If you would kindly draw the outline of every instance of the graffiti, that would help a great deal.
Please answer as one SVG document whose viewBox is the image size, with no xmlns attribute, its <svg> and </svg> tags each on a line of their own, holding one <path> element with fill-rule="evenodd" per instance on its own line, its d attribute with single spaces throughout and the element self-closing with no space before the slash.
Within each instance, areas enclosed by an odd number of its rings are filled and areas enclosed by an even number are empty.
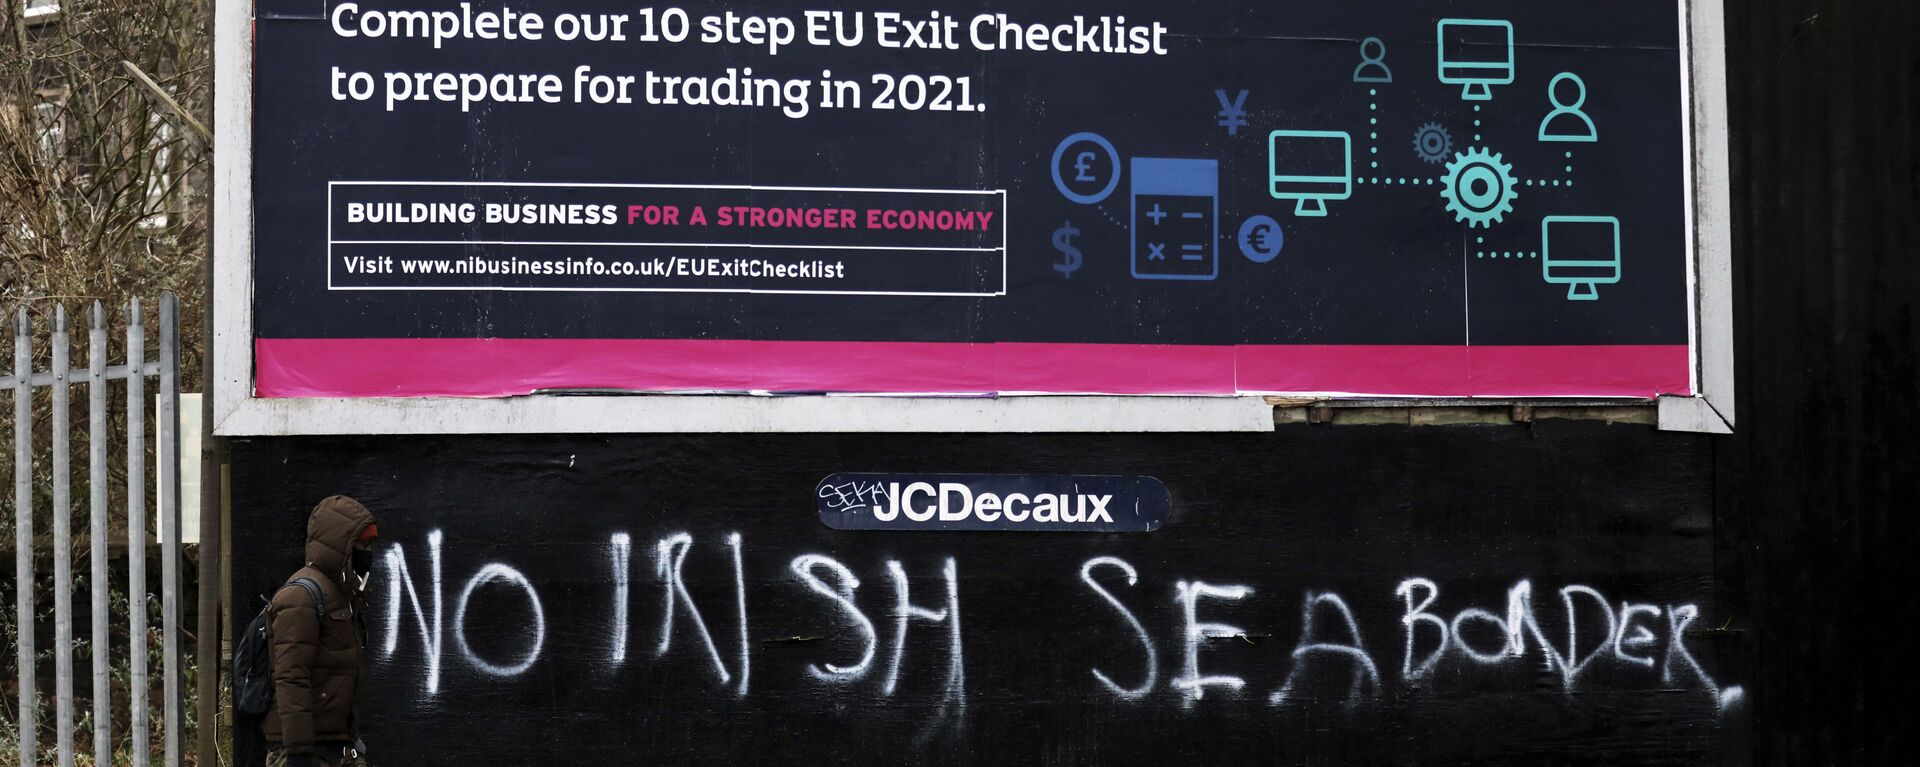
<svg viewBox="0 0 1920 767">
<path fill-rule="evenodd" d="M 1406 609 L 1401 621 L 1404 628 L 1404 652 L 1401 673 L 1403 679 L 1415 680 L 1429 676 L 1448 649 L 1453 632 L 1448 623 L 1442 619 L 1425 611 L 1438 597 L 1438 586 L 1430 580 L 1423 578 L 1411 578 L 1401 582 L 1394 591 L 1395 595 L 1404 597 Z M 1416 625 L 1424 621 L 1439 631 L 1438 647 L 1425 657 L 1417 667 L 1413 662 L 1414 650 L 1416 642 Z M 1425 599 L 1416 606 L 1414 589 L 1426 589 Z"/>
<path fill-rule="evenodd" d="M 1303 626 L 1299 642 L 1291 654 L 1295 664 L 1280 689 L 1270 694 L 1269 703 L 1276 705 L 1284 703 L 1295 686 L 1297 677 L 1308 667 L 1307 659 L 1321 655 L 1349 658 L 1352 664 L 1352 680 L 1348 695 L 1349 699 L 1357 699 L 1370 692 L 1377 692 L 1381 684 L 1380 676 L 1374 663 L 1363 647 L 1358 626 L 1348 606 L 1338 594 L 1308 592 L 1303 600 L 1302 615 Z M 1343 622 L 1349 644 L 1316 640 L 1316 607 L 1323 605 L 1336 611 Z"/>
<path fill-rule="evenodd" d="M 858 627 L 863 639 L 863 650 L 859 661 L 849 666 L 824 663 L 809 668 L 809 672 L 819 679 L 827 681 L 854 681 L 864 677 L 873 659 L 877 634 L 872 623 L 855 603 L 854 593 L 861 583 L 853 573 L 833 558 L 822 555 L 808 554 L 793 558 L 790 567 L 791 571 L 812 590 L 832 601 Z M 832 575 L 835 583 L 830 585 L 814 573 L 818 569 L 825 569 Z"/>
<path fill-rule="evenodd" d="M 1138 687 L 1124 689 L 1096 667 L 1090 673 L 1112 694 L 1127 700 L 1137 700 L 1145 696 L 1154 687 L 1158 674 L 1157 652 L 1150 636 L 1136 615 L 1108 591 L 1092 578 L 1092 572 L 1095 567 L 1111 567 L 1119 569 L 1125 574 L 1129 586 L 1135 585 L 1138 580 L 1137 571 L 1125 561 L 1114 557 L 1097 557 L 1087 561 L 1080 570 L 1082 580 L 1120 613 L 1132 630 L 1144 653 L 1144 679 Z"/>
<path fill-rule="evenodd" d="M 830 483 L 824 482 L 817 488 L 817 494 L 827 508 L 836 510 L 860 507 L 870 507 L 876 509 L 886 506 L 891 497 L 885 482 L 850 480 L 844 482 Z"/>
<path fill-rule="evenodd" d="M 882 694 L 891 696 L 895 690 L 905 646 L 909 619 L 917 619 L 935 623 L 947 623 L 949 627 L 950 644 L 946 697 L 957 703 L 963 703 L 964 679 L 963 649 L 960 626 L 957 567 L 953 559 L 948 557 L 943 568 L 947 597 L 947 606 L 939 610 L 931 610 L 911 605 L 909 598 L 909 588 L 905 569 L 899 561 L 890 560 L 885 564 L 893 580 L 896 599 L 895 618 L 895 637 L 892 656 L 882 688 Z"/>
<path fill-rule="evenodd" d="M 1299 604 L 1299 630 L 1284 661 L 1263 683 L 1226 642 L 1254 643 L 1261 615 L 1247 611 L 1254 586 L 1174 578 L 1169 591 L 1178 616 L 1162 638 L 1141 617 L 1154 589 L 1135 565 L 1117 556 L 1094 556 L 1062 574 L 1080 583 L 1054 595 L 1065 608 L 1095 607 L 1074 631 L 1113 646 L 1111 658 L 1137 658 L 1138 668 L 1122 671 L 1088 659 L 1078 678 L 1116 705 L 1177 704 L 1189 710 L 1211 699 L 1256 700 L 1277 708 L 1333 699 L 1354 707 L 1409 686 L 1431 684 L 1449 670 L 1538 663 L 1563 694 L 1579 691 L 1587 674 L 1605 666 L 1610 685 L 1634 673 L 1646 683 L 1703 695 L 1722 712 L 1745 698 L 1743 687 L 1717 683 L 1687 644 L 1687 630 L 1701 615 L 1696 605 L 1615 602 L 1593 585 L 1569 584 L 1557 589 L 1558 606 L 1537 608 L 1533 580 L 1518 577 L 1505 590 L 1504 612 L 1454 601 L 1436 580 L 1413 576 L 1356 603 L 1335 590 L 1305 590 Z M 766 598 L 831 625 L 829 641 L 802 651 L 811 657 L 795 671 L 817 684 L 892 698 L 908 681 L 907 668 L 945 669 L 932 696 L 936 720 L 962 721 L 968 694 L 960 563 L 952 556 L 939 559 L 937 596 L 916 598 L 908 561 L 879 558 L 892 598 L 883 612 L 862 604 L 861 579 L 850 566 L 827 554 L 804 553 L 788 559 L 781 577 L 751 582 L 788 591 Z M 452 603 L 453 662 L 496 680 L 509 681 L 542 663 L 599 663 L 603 661 L 549 655 L 547 610 L 537 582 L 508 562 L 488 561 L 465 578 Z M 687 561 L 700 545 L 690 533 L 675 532 L 656 539 L 653 576 L 661 591 L 654 663 L 666 662 L 676 634 L 691 634 L 720 688 L 746 698 L 755 647 L 751 640 L 746 542 L 738 531 L 724 536 L 738 631 L 732 670 L 690 587 Z M 417 636 L 422 693 L 431 699 L 444 687 L 444 535 L 437 529 L 426 536 L 423 561 L 402 543 L 389 547 L 382 558 L 386 619 L 376 644 L 389 659 Z M 610 620 L 604 661 L 611 669 L 629 662 L 631 534 L 612 533 L 605 550 Z M 525 609 L 487 623 L 516 631 L 519 642 L 485 657 L 471 644 L 468 605 L 478 588 L 506 587 Z M 1354 604 L 1392 604 L 1398 625 L 1385 632 L 1358 619 Z M 1379 665 L 1371 648 L 1384 634 L 1398 634 L 1401 661 L 1397 677 Z M 1160 650 L 1166 638 L 1179 650 L 1175 675 L 1163 683 Z"/>
<path fill-rule="evenodd" d="M 728 534 L 727 542 L 732 554 L 735 576 L 735 596 L 738 609 L 739 631 L 739 675 L 737 694 L 744 697 L 747 693 L 749 683 L 750 661 L 749 632 L 747 618 L 747 608 L 745 584 L 745 570 L 742 560 L 743 537 L 737 532 Z"/>
<path fill-rule="evenodd" d="M 656 546 L 656 573 L 663 585 L 664 608 L 659 642 L 655 650 L 655 657 L 664 656 L 671 647 L 676 606 L 682 604 L 712 659 L 716 675 L 723 684 L 732 680 L 703 617 L 688 591 L 682 575 L 686 558 L 693 542 L 692 536 L 686 533 L 675 533 L 659 540 Z"/>
<path fill-rule="evenodd" d="M 485 673 L 495 676 L 515 676 L 527 670 L 539 656 L 545 639 L 546 627 L 543 608 L 537 592 L 527 578 L 517 570 L 504 564 L 491 563 L 482 567 L 466 584 L 456 605 L 454 622 L 455 639 L 464 657 Z M 525 656 L 520 662 L 508 665 L 498 665 L 483 658 L 469 646 L 465 629 L 466 607 L 476 587 L 494 581 L 505 583 L 518 587 L 526 593 L 532 613 L 532 642 Z"/>
<path fill-rule="evenodd" d="M 1172 687 L 1184 691 L 1186 704 L 1190 706 L 1204 697 L 1205 689 L 1210 686 L 1220 686 L 1236 691 L 1244 688 L 1245 682 L 1241 677 L 1222 675 L 1202 675 L 1199 669 L 1199 654 L 1202 638 L 1245 637 L 1245 631 L 1238 626 L 1221 623 L 1199 622 L 1196 617 L 1199 599 L 1204 598 L 1239 600 L 1252 593 L 1252 589 L 1244 586 L 1215 586 L 1200 582 L 1179 581 L 1176 585 L 1175 599 L 1184 609 L 1183 645 L 1184 673 L 1171 681 Z"/>
<path fill-rule="evenodd" d="M 614 591 L 612 607 L 614 617 L 613 624 L 614 629 L 610 661 L 615 667 L 624 662 L 627 650 L 629 583 L 629 568 L 631 549 L 631 538 L 626 532 L 612 534 L 610 542 L 610 553 Z"/>
<path fill-rule="evenodd" d="M 431 622 L 429 626 L 410 572 L 403 547 L 397 544 L 387 550 L 385 558 L 386 571 L 380 575 L 388 585 L 388 618 L 384 652 L 390 657 L 397 651 L 400 635 L 401 591 L 403 587 L 413 609 L 424 647 L 424 691 L 430 697 L 438 692 L 442 642 L 441 556 L 442 532 L 435 529 L 427 537 L 432 603 Z"/>
</svg>

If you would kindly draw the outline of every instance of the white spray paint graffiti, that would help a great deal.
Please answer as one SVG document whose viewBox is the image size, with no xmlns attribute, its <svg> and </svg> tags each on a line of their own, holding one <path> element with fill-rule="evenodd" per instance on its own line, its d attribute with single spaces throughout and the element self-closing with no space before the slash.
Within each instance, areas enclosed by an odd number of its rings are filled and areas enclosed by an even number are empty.
<svg viewBox="0 0 1920 767">
<path fill-rule="evenodd" d="M 948 625 L 948 666 L 941 697 L 927 727 L 922 730 L 919 738 L 922 742 L 933 738 L 949 720 L 962 723 L 966 706 L 964 654 L 956 561 L 950 557 L 944 561 L 943 573 L 947 602 L 946 608 L 936 611 L 911 605 L 905 570 L 899 561 L 890 560 L 885 563 L 894 583 L 896 627 L 893 656 L 882 686 L 882 695 L 891 696 L 894 692 L 902 657 L 909 617 Z"/>
<path fill-rule="evenodd" d="M 1202 582 L 1179 581 L 1176 590 L 1176 601 L 1182 606 L 1184 613 L 1184 673 L 1171 681 L 1171 685 L 1185 693 L 1186 704 L 1190 706 L 1204 697 L 1205 687 L 1220 686 L 1236 692 L 1244 687 L 1245 681 L 1238 676 L 1219 675 L 1203 676 L 1198 668 L 1200 640 L 1204 638 L 1237 637 L 1246 635 L 1244 630 L 1237 626 L 1219 623 L 1204 623 L 1197 620 L 1197 601 L 1203 597 L 1238 600 L 1252 594 L 1252 589 L 1245 586 L 1215 586 Z"/>
<path fill-rule="evenodd" d="M 514 568 L 503 564 L 493 563 L 484 566 L 466 583 L 456 604 L 453 622 L 456 642 L 464 656 L 480 670 L 494 676 L 514 676 L 525 672 L 539 657 L 544 641 L 546 629 L 544 611 L 537 592 L 524 575 Z M 508 665 L 497 665 L 483 658 L 469 646 L 465 630 L 465 612 L 471 595 L 478 586 L 495 581 L 519 587 L 526 593 L 532 612 L 533 640 L 521 662 Z"/>
<path fill-rule="evenodd" d="M 745 574 L 742 558 L 743 537 L 737 531 L 729 534 L 727 541 L 732 553 L 736 583 L 736 603 L 738 608 L 739 630 L 739 678 L 736 695 L 744 697 L 749 690 L 750 661 L 750 644 L 745 586 Z"/>
<path fill-rule="evenodd" d="M 398 649 L 401 604 L 400 595 L 403 587 L 414 611 L 425 650 L 425 693 L 430 697 L 437 693 L 438 688 L 443 631 L 442 625 L 441 555 L 442 531 L 434 530 L 427 535 L 433 604 L 429 626 L 405 558 L 404 549 L 397 543 L 386 552 L 389 615 L 384 654 L 391 658 Z"/>
<path fill-rule="evenodd" d="M 1743 687 L 1718 685 L 1688 648 L 1684 637 L 1701 612 L 1696 605 L 1616 604 L 1591 585 L 1573 584 L 1558 589 L 1567 639 L 1551 642 L 1533 603 L 1533 581 L 1520 578 L 1508 590 L 1504 617 L 1471 604 L 1444 616 L 1440 584 L 1414 576 L 1395 585 L 1403 643 L 1401 680 L 1430 680 L 1449 659 L 1490 666 L 1514 662 L 1535 652 L 1569 694 L 1579 688 L 1584 670 L 1613 661 L 1650 672 L 1655 666 L 1664 614 L 1665 654 L 1658 662 L 1661 684 L 1702 689 L 1723 711 L 1744 699 Z M 1088 667 L 1096 688 L 1123 702 L 1147 702 L 1159 691 L 1191 708 L 1211 689 L 1239 694 L 1248 684 L 1242 673 L 1206 673 L 1201 666 L 1202 640 L 1249 636 L 1240 625 L 1202 620 L 1203 600 L 1240 601 L 1255 593 L 1251 587 L 1181 579 L 1174 588 L 1182 650 L 1181 672 L 1162 686 L 1155 638 L 1133 609 L 1094 576 L 1101 569 L 1117 570 L 1129 587 L 1140 585 L 1140 573 L 1127 561 L 1104 555 L 1084 561 L 1078 570 L 1081 582 L 1119 615 L 1144 658 L 1137 686 L 1124 686 L 1099 667 Z M 523 675 L 541 659 L 547 632 L 545 607 L 534 583 L 509 563 L 482 563 L 454 599 L 451 620 L 457 658 L 486 676 L 502 678 Z M 1275 705 L 1301 702 L 1295 686 L 1322 663 L 1346 663 L 1349 704 L 1382 694 L 1386 683 L 1366 646 L 1361 627 L 1345 597 L 1332 591 L 1307 591 L 1301 607 L 1301 626 L 1287 674 L 1265 700 Z M 444 638 L 443 533 L 435 529 L 426 536 L 425 572 L 417 578 L 404 547 L 396 544 L 384 553 L 387 630 L 378 645 L 389 659 L 395 656 L 405 634 L 421 638 L 424 694 L 430 698 L 440 692 Z M 748 695 L 751 651 L 743 537 L 735 531 L 724 538 L 733 572 L 738 631 L 737 675 L 729 670 L 686 581 L 684 566 L 695 538 L 681 531 L 657 539 L 654 568 L 662 584 L 661 634 L 654 655 L 663 657 L 671 647 L 676 616 L 699 637 L 718 679 L 740 697 Z M 943 605 L 914 604 L 905 563 L 889 559 L 882 563 L 892 586 L 891 643 L 875 688 L 882 697 L 895 695 L 907 660 L 907 636 L 915 623 L 946 627 L 947 671 L 934 724 L 966 709 L 965 666 L 957 560 L 947 557 L 941 570 L 946 599 Z M 804 671 L 816 680 L 845 685 L 871 677 L 879 647 L 878 629 L 856 602 L 860 579 L 840 561 L 820 553 L 793 557 L 787 568 L 802 587 L 822 598 L 857 635 L 860 648 L 856 662 L 809 664 Z M 526 648 L 503 658 L 483 658 L 469 642 L 467 607 L 475 592 L 489 583 L 520 589 L 527 602 Z M 608 547 L 612 617 L 607 656 L 615 669 L 626 661 L 629 638 L 631 535 L 621 532 L 610 535 Z M 1582 647 L 1582 625 L 1591 644 Z"/>
<path fill-rule="evenodd" d="M 511 676 L 524 672 L 537 660 L 543 645 L 546 631 L 544 610 L 534 586 L 518 570 L 500 563 L 483 565 L 466 583 L 456 603 L 453 618 L 455 640 L 462 657 L 476 668 L 490 675 Z M 432 609 L 424 609 L 402 546 L 396 544 L 386 552 L 384 559 L 388 589 L 388 628 L 383 647 L 384 654 L 391 658 L 399 649 L 402 604 L 411 605 L 424 649 L 424 692 L 430 697 L 438 693 L 444 632 L 443 613 L 444 596 L 441 564 L 442 532 L 434 529 L 427 537 Z M 531 611 L 533 640 L 524 657 L 517 663 L 501 665 L 490 662 L 473 651 L 465 635 L 465 610 L 472 593 L 481 585 L 496 581 L 521 588 L 527 596 Z"/>
<path fill-rule="evenodd" d="M 657 576 L 662 580 L 664 601 L 663 620 L 659 641 L 654 653 L 656 657 L 663 656 L 671 647 L 676 604 L 683 605 L 711 657 L 716 675 L 723 685 L 731 680 L 731 675 L 726 668 L 715 643 L 699 610 L 688 591 L 683 578 L 685 560 L 693 542 L 692 535 L 682 532 L 663 537 L 657 542 L 655 559 Z"/>
<path fill-rule="evenodd" d="M 1145 669 L 1143 682 L 1135 688 L 1123 688 L 1098 669 L 1092 669 L 1093 676 L 1113 694 L 1125 700 L 1138 700 L 1152 690 L 1157 680 L 1158 672 L 1158 662 L 1156 649 L 1147 631 L 1133 612 L 1092 578 L 1092 570 L 1097 567 L 1116 567 L 1126 575 L 1128 586 L 1136 585 L 1138 577 L 1136 570 L 1128 563 L 1115 557 L 1096 557 L 1085 562 L 1080 571 L 1081 579 L 1120 613 L 1134 632 L 1145 653 Z"/>
<path fill-rule="evenodd" d="M 1639 665 L 1645 668 L 1652 668 L 1655 662 L 1652 657 L 1631 654 L 1629 650 L 1641 650 L 1652 646 L 1657 641 L 1651 629 L 1645 626 L 1635 626 L 1633 617 L 1640 612 L 1657 618 L 1662 614 L 1659 606 L 1643 604 L 1633 604 L 1622 602 L 1618 630 L 1614 636 L 1614 655 L 1622 660 Z M 1635 628 L 1636 632 L 1630 639 L 1626 635 L 1629 628 Z"/>
<path fill-rule="evenodd" d="M 964 717 L 966 706 L 964 656 L 958 588 L 957 562 L 950 557 L 945 560 L 943 571 L 945 578 L 949 608 L 949 665 L 942 698 L 929 726 L 922 731 L 921 738 L 923 743 L 932 738 L 951 717 L 957 729 L 964 729 Z"/>
<path fill-rule="evenodd" d="M 611 535 L 610 546 L 614 587 L 613 612 L 614 616 L 611 655 L 611 662 L 616 668 L 625 661 L 628 638 L 629 575 L 631 539 L 626 532 Z"/>
<path fill-rule="evenodd" d="M 1602 642 L 1594 651 L 1583 658 L 1578 651 L 1578 611 L 1573 598 L 1577 595 L 1584 595 L 1598 605 L 1601 614 L 1606 617 L 1608 627 L 1604 635 L 1610 639 L 1618 634 L 1618 623 L 1606 598 L 1595 589 L 1582 585 L 1571 585 L 1562 588 L 1560 592 L 1566 616 L 1568 639 L 1568 652 L 1562 665 L 1564 683 L 1568 692 L 1572 690 L 1580 672 L 1610 648 L 1610 642 Z M 1530 621 L 1530 625 L 1537 632 L 1537 622 Z M 1544 637 L 1539 637 L 1542 644 L 1546 644 Z"/>
<path fill-rule="evenodd" d="M 828 663 L 812 666 L 808 669 L 816 678 L 827 681 L 850 682 L 864 677 L 873 659 L 877 638 L 874 626 L 854 602 L 854 593 L 860 584 L 852 572 L 835 560 L 824 555 L 806 554 L 794 558 L 790 563 L 790 569 L 807 587 L 835 602 L 858 627 L 863 639 L 863 649 L 860 661 L 850 666 L 841 666 Z M 836 585 L 829 585 L 813 572 L 817 569 L 824 569 L 832 575 Z"/>
<path fill-rule="evenodd" d="M 1507 633 L 1507 622 L 1491 613 L 1479 608 L 1468 608 L 1457 614 L 1450 624 L 1454 645 L 1459 648 L 1464 655 L 1482 664 L 1496 664 L 1506 661 L 1510 655 L 1508 649 L 1511 644 L 1503 644 L 1500 649 L 1490 652 L 1479 652 L 1467 641 L 1461 627 L 1469 621 L 1480 621 L 1498 626 L 1503 635 Z"/>
<path fill-rule="evenodd" d="M 1662 669 L 1662 682 L 1670 685 L 1676 683 L 1674 669 L 1676 658 L 1688 669 L 1715 699 L 1723 711 L 1745 697 L 1742 686 L 1729 686 L 1724 689 L 1719 688 L 1679 639 L 1689 624 L 1699 616 L 1696 605 L 1689 604 L 1668 608 L 1670 642 Z"/>
<path fill-rule="evenodd" d="M 890 697 L 900 680 L 900 656 L 906 652 L 906 622 L 916 618 L 929 623 L 947 623 L 947 615 L 952 615 L 957 622 L 960 615 L 960 605 L 957 600 L 950 600 L 945 608 L 936 609 L 914 606 L 906 588 L 906 567 L 900 567 L 900 559 L 887 559 L 887 575 L 893 576 L 893 659 L 887 660 L 887 674 L 879 684 L 879 694 Z M 951 559 L 947 559 L 947 582 L 957 591 L 959 586 L 954 581 L 954 566 Z"/>
<path fill-rule="evenodd" d="M 1308 592 L 1303 600 L 1301 637 L 1292 654 L 1293 666 L 1281 687 L 1269 696 L 1269 704 L 1279 705 L 1287 700 L 1308 660 L 1315 655 L 1328 654 L 1349 659 L 1352 664 L 1352 679 L 1348 697 L 1352 699 L 1380 690 L 1381 682 L 1376 666 L 1364 648 L 1358 626 L 1345 602 L 1339 595 L 1329 592 L 1320 593 Z M 1318 641 L 1319 634 L 1316 630 L 1316 608 L 1322 604 L 1336 611 L 1342 619 L 1350 644 Z"/>
<path fill-rule="evenodd" d="M 1410 680 L 1428 674 L 1450 644 L 1477 664 L 1494 665 L 1525 656 L 1527 649 L 1526 635 L 1532 636 L 1548 669 L 1560 672 L 1564 692 L 1576 691 L 1580 673 L 1595 662 L 1608 657 L 1650 670 L 1655 662 L 1650 656 L 1635 654 L 1651 648 L 1658 641 L 1651 628 L 1635 622 L 1638 615 L 1657 617 L 1664 611 L 1656 605 L 1622 602 L 1618 614 L 1611 610 L 1607 598 L 1594 587 L 1576 584 L 1560 589 L 1568 636 L 1564 655 L 1547 638 L 1532 607 L 1532 581 L 1523 578 L 1509 590 L 1507 618 L 1502 618 L 1480 608 L 1464 608 L 1446 625 L 1452 637 L 1418 667 L 1410 665 L 1415 622 L 1443 625 L 1440 618 L 1427 610 L 1439 596 L 1439 587 L 1427 579 L 1408 579 L 1395 592 L 1405 598 L 1408 609 L 1402 621 L 1407 633 L 1408 660 L 1402 674 Z M 1698 615 L 1697 605 L 1687 604 L 1665 608 L 1669 618 L 1667 652 L 1662 667 L 1662 683 L 1676 684 L 1676 668 L 1684 669 L 1708 692 L 1723 710 L 1745 697 L 1742 686 L 1719 687 L 1694 658 L 1684 641 L 1685 629 Z M 1585 596 L 1606 617 L 1606 640 L 1582 657 L 1579 651 L 1579 611 L 1574 596 Z M 1496 626 L 1508 641 L 1498 650 L 1484 653 L 1468 642 L 1462 628 L 1477 622 Z M 1414 606 L 1412 592 L 1415 587 L 1428 589 L 1427 598 Z"/>
<path fill-rule="evenodd" d="M 1405 600 L 1406 610 L 1401 619 L 1405 632 L 1402 678 L 1411 680 L 1424 678 L 1430 675 L 1448 649 L 1452 634 L 1446 621 L 1425 611 L 1438 597 L 1438 585 L 1426 578 L 1411 578 L 1401 582 L 1393 592 Z M 1435 627 L 1439 633 L 1440 639 L 1439 646 L 1415 667 L 1413 660 L 1416 637 L 1416 625 L 1423 622 Z M 1416 606 L 1414 593 L 1415 589 L 1426 589 L 1426 598 Z"/>
</svg>

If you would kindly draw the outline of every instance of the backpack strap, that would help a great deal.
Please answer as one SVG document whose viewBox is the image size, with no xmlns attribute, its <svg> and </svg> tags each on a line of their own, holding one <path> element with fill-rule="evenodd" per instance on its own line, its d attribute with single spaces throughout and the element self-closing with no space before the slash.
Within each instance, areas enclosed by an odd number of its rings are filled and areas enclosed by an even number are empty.
<svg viewBox="0 0 1920 767">
<path fill-rule="evenodd" d="M 313 601 L 317 621 L 323 625 L 325 620 L 324 607 L 324 594 L 319 584 L 310 578 L 302 576 L 295 578 L 288 582 L 288 585 L 298 585 L 308 592 Z"/>
</svg>

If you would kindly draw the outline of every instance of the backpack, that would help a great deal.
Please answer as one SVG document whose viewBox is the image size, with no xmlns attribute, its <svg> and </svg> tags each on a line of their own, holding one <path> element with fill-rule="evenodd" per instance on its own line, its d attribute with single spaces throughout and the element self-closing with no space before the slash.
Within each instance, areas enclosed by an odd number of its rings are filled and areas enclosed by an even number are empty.
<svg viewBox="0 0 1920 767">
<path fill-rule="evenodd" d="M 274 687 L 272 679 L 271 645 L 269 639 L 272 607 L 270 600 L 246 627 L 234 652 L 233 682 L 236 708 L 241 712 L 258 715 L 267 713 L 273 707 Z M 298 585 L 305 589 L 313 599 L 317 620 L 324 622 L 324 595 L 318 583 L 307 577 L 298 577 L 283 585 Z"/>
</svg>

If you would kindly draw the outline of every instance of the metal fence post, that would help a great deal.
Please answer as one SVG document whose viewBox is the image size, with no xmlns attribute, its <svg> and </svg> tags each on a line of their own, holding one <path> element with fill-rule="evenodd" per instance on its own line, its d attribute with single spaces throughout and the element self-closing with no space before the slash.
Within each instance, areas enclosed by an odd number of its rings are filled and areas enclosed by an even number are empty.
<svg viewBox="0 0 1920 767">
<path fill-rule="evenodd" d="M 159 519 L 162 526 L 162 560 L 164 736 L 166 766 L 177 767 L 181 764 L 181 702 L 179 655 L 179 604 L 180 550 L 178 395 L 178 301 L 172 293 L 162 297 L 160 320 L 160 363 L 157 411 L 156 480 L 159 484 Z"/>
<path fill-rule="evenodd" d="M 108 352 L 106 318 L 101 304 L 96 300 L 90 309 L 88 351 L 89 441 L 89 485 L 92 640 L 92 675 L 95 764 L 100 767 L 110 765 L 112 756 L 109 647 L 110 642 L 109 569 L 107 544 L 108 502 L 107 365 Z"/>
<path fill-rule="evenodd" d="M 74 763 L 73 646 L 71 530 L 70 406 L 69 397 L 70 352 L 68 320 L 64 305 L 55 305 L 51 352 L 52 480 L 52 536 L 54 569 L 56 742 L 57 759 L 60 767 L 72 767 Z"/>
<path fill-rule="evenodd" d="M 147 767 L 154 735 L 164 735 L 166 765 L 177 767 L 182 763 L 183 695 L 180 658 L 181 558 L 178 305 L 175 295 L 164 295 L 160 315 L 158 362 L 147 363 L 144 315 L 138 299 L 128 304 L 127 365 L 109 367 L 108 316 L 99 301 L 90 306 L 87 328 L 89 530 L 93 763 L 104 766 L 113 762 L 110 573 L 108 545 L 110 381 L 127 379 L 127 514 L 129 558 L 129 750 L 134 767 Z M 13 371 L 0 378 L 0 390 L 13 389 L 16 595 L 19 759 L 23 767 L 40 764 L 40 716 L 35 663 L 38 598 L 35 591 L 34 389 L 43 385 L 50 389 L 51 518 L 54 684 L 54 742 L 48 763 L 71 767 L 77 762 L 73 532 L 71 395 L 77 369 L 72 364 L 73 327 L 65 306 L 53 306 L 48 370 L 37 374 L 33 368 L 34 323 L 24 304 L 13 311 Z M 148 677 L 147 498 L 146 422 L 154 417 L 158 436 L 152 479 L 157 485 L 157 523 L 165 543 L 160 549 L 164 706 L 163 733 L 153 733 Z M 148 409 L 145 376 L 158 377 L 153 410 Z"/>
<path fill-rule="evenodd" d="M 18 737 L 22 767 L 34 767 L 37 750 L 36 696 L 34 689 L 34 616 L 32 595 L 33 571 L 32 458 L 32 389 L 31 325 L 26 307 L 17 309 L 14 324 L 14 402 L 16 554 L 16 612 L 18 679 Z"/>
<path fill-rule="evenodd" d="M 143 310 L 138 298 L 130 302 L 127 336 L 127 357 L 131 372 L 127 380 L 127 529 L 129 556 L 128 568 L 130 693 L 129 698 L 131 764 L 135 767 L 147 767 L 149 761 L 148 744 L 150 726 L 147 705 L 146 544 L 145 396 L 142 369 L 145 363 Z"/>
</svg>

